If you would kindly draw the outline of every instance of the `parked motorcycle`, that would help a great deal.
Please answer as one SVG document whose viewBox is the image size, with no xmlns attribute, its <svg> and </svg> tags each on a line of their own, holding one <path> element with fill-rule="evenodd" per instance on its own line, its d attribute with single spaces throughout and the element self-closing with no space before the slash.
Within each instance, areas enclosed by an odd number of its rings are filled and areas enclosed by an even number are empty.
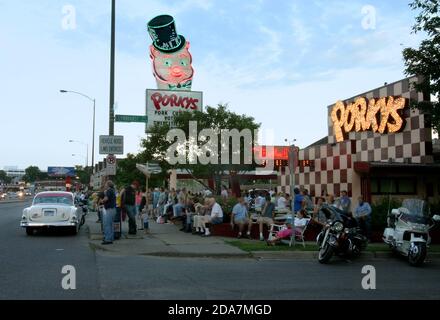
<svg viewBox="0 0 440 320">
<path fill-rule="evenodd" d="M 361 251 L 366 249 L 367 243 L 367 238 L 361 234 L 361 231 L 355 219 L 347 216 L 340 210 L 332 206 L 326 206 L 328 205 L 322 207 L 319 214 L 324 214 L 327 219 L 327 224 L 319 234 L 317 237 L 317 243 L 319 247 L 318 261 L 323 264 L 328 262 L 334 254 L 343 257 L 355 257 L 360 255 Z"/>
<path fill-rule="evenodd" d="M 82 209 L 83 213 L 81 217 L 80 226 L 84 225 L 86 216 L 88 213 L 88 200 L 84 199 L 85 200 L 80 200 L 78 204 Z"/>
<path fill-rule="evenodd" d="M 388 215 L 387 223 L 388 227 L 384 230 L 383 239 L 385 243 L 389 245 L 392 250 L 408 258 L 408 262 L 413 266 L 421 266 L 425 260 L 427 253 L 427 249 L 431 241 L 429 230 L 434 227 L 436 223 L 440 222 L 440 215 L 435 215 L 430 219 L 428 204 L 423 200 L 417 199 L 405 199 L 400 208 L 392 210 Z"/>
</svg>

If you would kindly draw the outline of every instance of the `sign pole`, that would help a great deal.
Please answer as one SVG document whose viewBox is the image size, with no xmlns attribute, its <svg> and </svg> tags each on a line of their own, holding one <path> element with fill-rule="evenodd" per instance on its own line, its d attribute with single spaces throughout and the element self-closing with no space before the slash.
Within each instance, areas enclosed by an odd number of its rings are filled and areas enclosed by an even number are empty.
<svg viewBox="0 0 440 320">
<path fill-rule="evenodd" d="M 114 135 L 114 100 L 115 78 L 115 0 L 112 0 L 112 4 L 111 25 L 111 44 L 110 67 L 110 89 L 109 110 L 109 134 L 110 136 Z"/>
</svg>

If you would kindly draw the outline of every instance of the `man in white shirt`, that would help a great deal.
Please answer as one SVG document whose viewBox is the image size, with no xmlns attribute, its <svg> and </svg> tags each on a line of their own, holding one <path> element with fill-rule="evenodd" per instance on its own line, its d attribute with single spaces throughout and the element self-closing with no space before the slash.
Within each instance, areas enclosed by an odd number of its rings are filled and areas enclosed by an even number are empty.
<svg viewBox="0 0 440 320">
<path fill-rule="evenodd" d="M 255 210 L 261 212 L 263 207 L 266 201 L 265 197 L 260 193 L 255 200 Z"/>
<path fill-rule="evenodd" d="M 280 209 L 284 209 L 286 208 L 286 204 L 287 202 L 286 198 L 285 198 L 283 193 L 280 193 L 280 194 L 277 201 L 277 208 Z"/>
<path fill-rule="evenodd" d="M 209 199 L 209 207 L 211 210 L 211 214 L 209 215 L 204 215 L 202 223 L 202 227 L 205 231 L 204 237 L 207 237 L 211 235 L 209 228 L 206 227 L 206 224 L 209 223 L 212 225 L 219 224 L 223 223 L 223 212 L 221 207 L 216 201 L 214 197 L 213 197 Z"/>
</svg>

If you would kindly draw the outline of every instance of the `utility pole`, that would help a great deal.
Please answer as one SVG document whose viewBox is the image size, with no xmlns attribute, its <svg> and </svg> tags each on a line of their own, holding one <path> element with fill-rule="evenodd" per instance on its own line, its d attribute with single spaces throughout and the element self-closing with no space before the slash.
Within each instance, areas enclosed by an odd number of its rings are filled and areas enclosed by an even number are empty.
<svg viewBox="0 0 440 320">
<path fill-rule="evenodd" d="M 112 136 L 114 135 L 114 100 L 115 78 L 115 16 L 115 4 L 116 0 L 112 0 L 112 6 L 111 29 L 111 47 L 110 70 L 110 88 L 109 111 L 109 135 Z"/>
</svg>

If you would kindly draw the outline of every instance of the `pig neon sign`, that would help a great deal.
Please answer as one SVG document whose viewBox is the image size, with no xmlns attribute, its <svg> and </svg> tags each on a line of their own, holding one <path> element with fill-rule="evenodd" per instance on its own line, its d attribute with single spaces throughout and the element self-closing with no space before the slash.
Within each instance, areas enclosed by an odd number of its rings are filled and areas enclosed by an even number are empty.
<svg viewBox="0 0 440 320">
<path fill-rule="evenodd" d="M 343 141 L 346 134 L 353 131 L 358 132 L 370 130 L 374 132 L 382 133 L 396 133 L 403 129 L 404 121 L 402 114 L 402 110 L 408 105 L 408 99 L 401 97 L 385 97 L 387 98 L 374 99 L 358 98 L 352 103 L 345 105 L 343 101 L 338 101 L 333 108 L 331 112 L 331 119 L 333 123 L 334 134 L 337 142 Z"/>
<path fill-rule="evenodd" d="M 182 35 L 178 35 L 176 29 L 173 17 L 168 15 L 161 15 L 151 20 L 148 24 L 148 30 L 153 43 L 150 47 L 150 55 L 153 65 L 153 71 L 157 84 L 157 89 L 165 90 L 190 91 L 192 86 L 192 82 L 194 71 L 192 67 L 192 57 L 189 51 L 190 44 Z"/>
</svg>

